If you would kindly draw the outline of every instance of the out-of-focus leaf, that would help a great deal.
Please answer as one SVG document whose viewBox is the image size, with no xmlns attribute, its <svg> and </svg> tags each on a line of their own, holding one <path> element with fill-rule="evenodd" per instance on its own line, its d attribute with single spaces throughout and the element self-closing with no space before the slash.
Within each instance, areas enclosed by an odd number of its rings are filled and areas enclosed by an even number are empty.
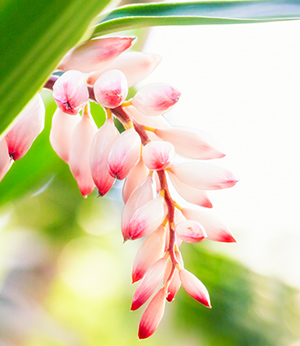
<svg viewBox="0 0 300 346">
<path fill-rule="evenodd" d="M 231 24 L 252 23 L 300 19 L 300 1 L 198 1 L 196 2 L 183 2 L 173 3 L 139 4 L 125 6 L 113 11 L 96 25 L 93 37 L 113 32 L 141 27 L 175 25 L 196 25 L 219 24 Z"/>
<path fill-rule="evenodd" d="M 43 84 L 49 75 L 53 71 L 64 54 L 70 49 L 81 39 L 94 17 L 108 4 L 110 0 L 70 0 L 66 1 L 54 0 L 2 0 L 0 6 L 0 42 L 1 52 L 0 75 L 0 98 L 1 102 L 0 113 L 0 135 L 4 132 L 17 115 Z"/>
</svg>

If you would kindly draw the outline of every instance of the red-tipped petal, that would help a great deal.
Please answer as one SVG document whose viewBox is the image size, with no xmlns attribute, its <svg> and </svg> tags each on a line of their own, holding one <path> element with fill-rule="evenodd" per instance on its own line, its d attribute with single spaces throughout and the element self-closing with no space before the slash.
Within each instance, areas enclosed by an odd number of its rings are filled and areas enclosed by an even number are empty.
<svg viewBox="0 0 300 346">
<path fill-rule="evenodd" d="M 186 220 L 176 224 L 176 233 L 180 239 L 181 239 L 186 242 L 192 243 L 199 242 L 206 238 L 207 236 L 206 232 L 203 226 L 198 222 L 191 220 Z"/>
<path fill-rule="evenodd" d="M 2 138 L 0 141 L 0 181 L 1 181 L 9 169 L 13 161 L 9 155 L 8 150 L 7 144 L 5 138 Z"/>
<path fill-rule="evenodd" d="M 129 107 L 125 107 L 126 112 L 138 122 L 143 125 L 155 128 L 157 127 L 162 128 L 166 128 L 171 126 L 168 122 L 163 116 L 159 115 L 155 117 L 150 117 L 144 114 L 134 107 L 132 106 L 127 106 Z M 156 138 L 157 139 L 159 138 L 152 133 Z"/>
<path fill-rule="evenodd" d="M 167 295 L 166 299 L 170 302 L 174 300 L 177 293 L 181 285 L 181 282 L 178 271 L 179 270 L 175 269 L 175 272 L 173 277 L 167 290 Z"/>
<path fill-rule="evenodd" d="M 194 299 L 198 301 L 204 305 L 210 308 L 211 306 L 210 301 L 209 294 L 206 288 L 203 284 L 196 276 L 184 269 L 183 269 L 179 271 L 179 276 L 183 287 L 188 294 Z"/>
<path fill-rule="evenodd" d="M 166 292 L 162 287 L 157 293 L 151 301 L 142 316 L 139 326 L 139 330 L 138 335 L 139 339 L 144 339 L 150 337 L 154 333 L 158 326 L 162 318 L 164 313 Z"/>
<path fill-rule="evenodd" d="M 171 164 L 173 160 L 175 155 L 175 151 L 173 146 L 171 143 L 162 141 L 155 141 L 149 143 L 144 147 L 143 152 L 143 159 L 147 167 L 151 170 L 160 170 L 165 169 Z"/>
</svg>

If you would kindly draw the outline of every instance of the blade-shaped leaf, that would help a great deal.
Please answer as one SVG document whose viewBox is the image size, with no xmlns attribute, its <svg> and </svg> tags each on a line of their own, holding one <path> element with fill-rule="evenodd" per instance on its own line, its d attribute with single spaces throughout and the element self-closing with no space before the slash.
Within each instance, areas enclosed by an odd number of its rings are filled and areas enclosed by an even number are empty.
<svg viewBox="0 0 300 346">
<path fill-rule="evenodd" d="M 64 54 L 80 40 L 94 17 L 101 11 L 110 0 L 70 0 L 66 1 L 56 0 L 2 0 L 0 6 L 0 43 L 1 51 L 0 74 L 0 98 L 1 102 L 0 113 L 0 134 L 4 132 L 16 116 L 39 89 L 56 66 Z"/>
<path fill-rule="evenodd" d="M 251 23 L 300 19 L 300 1 L 270 1 L 206 1 L 174 3 L 142 4 L 128 5 L 112 11 L 109 15 L 96 25 L 93 37 L 117 31 L 132 29 L 138 27 L 173 25 L 196 25 L 219 24 L 230 24 Z"/>
</svg>

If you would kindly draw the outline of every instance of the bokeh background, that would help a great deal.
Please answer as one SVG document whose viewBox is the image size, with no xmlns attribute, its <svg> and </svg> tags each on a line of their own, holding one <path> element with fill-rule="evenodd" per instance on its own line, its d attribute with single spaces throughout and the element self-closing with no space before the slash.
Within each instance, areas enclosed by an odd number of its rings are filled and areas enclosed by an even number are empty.
<svg viewBox="0 0 300 346">
<path fill-rule="evenodd" d="M 231 169 L 240 181 L 234 188 L 209 193 L 216 212 L 231 229 L 239 242 L 235 244 L 225 244 L 206 241 L 200 244 L 184 244 L 182 248 L 186 268 L 201 279 L 210 292 L 213 308 L 208 310 L 194 301 L 181 289 L 173 303 L 167 304 L 164 319 L 155 334 L 146 341 L 137 341 L 138 324 L 142 311 L 129 312 L 135 286 L 130 284 L 132 260 L 140 245 L 139 241 L 122 243 L 120 220 L 123 204 L 121 196 L 122 183 L 118 184 L 105 198 L 96 198 L 96 192 L 86 199 L 82 198 L 67 165 L 56 156 L 48 141 L 52 114 L 55 108 L 50 92 L 44 91 L 43 96 L 47 106 L 47 127 L 23 159 L 15 163 L 0 185 L 0 284 L 0 344 L 7 345 L 45 346 L 68 345 L 183 345 L 194 346 L 269 345 L 300 346 L 300 211 L 300 138 L 299 134 L 300 104 L 299 96 L 300 60 L 300 22 L 223 26 L 157 28 L 138 32 L 140 45 L 147 52 L 157 53 L 163 57 L 162 63 L 142 84 L 153 82 L 167 82 L 182 90 L 181 102 L 165 117 L 175 125 L 196 127 L 212 135 L 228 155 L 217 163 Z M 94 104 L 92 112 L 98 125 L 103 123 L 103 112 Z"/>
</svg>

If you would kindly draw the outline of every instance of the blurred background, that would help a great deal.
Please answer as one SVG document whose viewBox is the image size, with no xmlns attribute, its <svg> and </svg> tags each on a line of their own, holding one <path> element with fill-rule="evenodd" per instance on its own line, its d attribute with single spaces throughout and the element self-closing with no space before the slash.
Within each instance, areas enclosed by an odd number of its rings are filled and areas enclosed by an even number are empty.
<svg viewBox="0 0 300 346">
<path fill-rule="evenodd" d="M 163 57 L 162 63 L 142 84 L 153 82 L 168 82 L 183 91 L 180 103 L 165 116 L 172 124 L 199 128 L 213 136 L 227 154 L 225 158 L 215 162 L 234 172 L 239 181 L 234 188 L 209 193 L 216 214 L 222 218 L 237 238 L 237 244 L 225 244 L 206 241 L 200 244 L 183 244 L 182 250 L 186 268 L 199 277 L 209 290 L 213 308 L 208 310 L 193 300 L 181 288 L 173 304 L 167 304 L 164 318 L 156 333 L 147 340 L 138 342 L 137 331 L 142 311 L 130 312 L 135 285 L 131 285 L 131 267 L 134 256 L 140 245 L 139 241 L 122 243 L 120 219 L 123 206 L 120 183 L 104 198 L 96 198 L 96 192 L 83 200 L 67 165 L 56 156 L 49 143 L 51 116 L 55 109 L 50 92 L 44 91 L 43 96 L 47 106 L 47 126 L 23 159 L 15 163 L 0 185 L 0 345 L 52 346 L 61 345 L 183 345 L 194 346 L 269 345 L 300 346 L 300 214 L 299 210 L 300 180 L 300 100 L 299 96 L 300 58 L 300 47 L 297 39 L 300 35 L 300 21 L 283 23 L 219 26 L 155 28 L 138 32 L 140 46 L 144 46 L 144 51 L 156 53 Z M 93 105 L 92 113 L 99 127 L 104 121 L 100 107 Z"/>
</svg>

